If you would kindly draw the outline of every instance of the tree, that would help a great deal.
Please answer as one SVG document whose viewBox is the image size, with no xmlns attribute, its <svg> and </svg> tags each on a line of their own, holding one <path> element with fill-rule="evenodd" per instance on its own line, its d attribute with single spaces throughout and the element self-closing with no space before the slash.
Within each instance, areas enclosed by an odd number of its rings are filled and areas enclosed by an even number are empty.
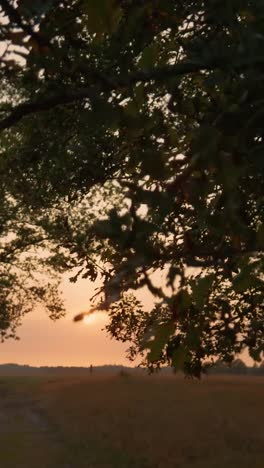
<svg viewBox="0 0 264 468">
<path fill-rule="evenodd" d="M 107 331 L 116 338 L 130 343 L 129 356 L 142 355 L 142 362 L 151 369 L 166 363 L 199 377 L 206 360 L 216 358 L 229 362 L 246 347 L 254 360 L 260 360 L 264 349 L 263 290 L 264 194 L 263 159 L 263 133 L 264 5 L 262 1 L 240 0 L 174 1 L 108 0 L 73 0 L 38 2 L 0 0 L 4 22 L 0 37 L 8 44 L 1 57 L 2 101 L 0 110 L 2 190 L 7 200 L 14 200 L 33 225 L 53 244 L 53 253 L 48 262 L 58 269 L 77 268 L 73 281 L 80 276 L 94 280 L 100 273 L 103 283 L 96 306 L 109 310 L 111 321 Z M 145 311 L 136 297 L 136 290 L 147 286 L 155 300 L 154 310 Z M 166 279 L 163 285 L 155 279 L 161 271 Z"/>
</svg>

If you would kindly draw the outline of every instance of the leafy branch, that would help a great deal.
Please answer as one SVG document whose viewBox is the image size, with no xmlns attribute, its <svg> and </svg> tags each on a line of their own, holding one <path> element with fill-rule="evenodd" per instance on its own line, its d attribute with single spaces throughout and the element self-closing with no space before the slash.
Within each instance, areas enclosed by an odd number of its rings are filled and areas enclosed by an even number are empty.
<svg viewBox="0 0 264 468">
<path fill-rule="evenodd" d="M 153 69 L 137 71 L 132 73 L 125 78 L 116 77 L 112 78 L 108 78 L 106 73 L 93 73 L 96 77 L 97 83 L 102 84 L 102 91 L 108 90 L 109 91 L 130 86 L 140 82 L 145 83 L 153 81 L 158 82 L 165 82 L 170 78 L 190 74 L 206 71 L 210 71 L 218 69 L 225 70 L 233 69 L 235 71 L 240 71 L 250 68 L 264 65 L 264 59 L 261 57 L 254 60 L 244 60 L 238 63 L 228 63 L 227 61 L 217 58 L 207 63 L 193 62 L 184 62 L 173 65 L 168 65 L 161 67 L 157 67 Z M 97 97 L 94 87 L 84 87 L 80 88 L 66 90 L 62 93 L 57 93 L 50 95 L 41 95 L 37 96 L 36 100 L 32 102 L 26 102 L 18 105 L 13 108 L 8 116 L 0 121 L 0 131 L 7 129 L 16 124 L 26 116 L 37 113 L 51 110 L 57 106 L 69 104 L 87 99 L 93 99 Z M 100 93 L 101 89 L 99 88 L 96 93 Z"/>
</svg>

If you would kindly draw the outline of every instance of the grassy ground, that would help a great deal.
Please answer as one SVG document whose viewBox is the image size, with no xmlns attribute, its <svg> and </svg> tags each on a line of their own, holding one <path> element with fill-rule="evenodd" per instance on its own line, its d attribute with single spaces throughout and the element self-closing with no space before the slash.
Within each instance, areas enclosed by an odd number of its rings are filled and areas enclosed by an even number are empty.
<svg viewBox="0 0 264 468">
<path fill-rule="evenodd" d="M 53 430 L 52 425 L 48 423 L 46 416 L 42 411 L 38 401 L 34 395 L 34 390 L 40 385 L 40 380 L 32 378 L 0 378 L 0 468 L 45 468 L 59 466 L 66 468 L 70 467 L 64 452 L 64 444 L 57 431 Z"/>
<path fill-rule="evenodd" d="M 53 468 L 57 467 L 80 468 L 127 468 L 250 468 L 264 468 L 264 378 L 212 378 L 199 382 L 188 381 L 173 377 L 98 377 L 94 375 L 90 378 L 47 378 L 33 380 L 0 378 L 0 468 Z"/>
</svg>

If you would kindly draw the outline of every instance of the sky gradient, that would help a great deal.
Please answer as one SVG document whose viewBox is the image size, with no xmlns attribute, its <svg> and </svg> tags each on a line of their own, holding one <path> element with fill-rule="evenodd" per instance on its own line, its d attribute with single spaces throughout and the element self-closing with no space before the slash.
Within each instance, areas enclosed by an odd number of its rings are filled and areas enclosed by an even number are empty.
<svg viewBox="0 0 264 468">
<path fill-rule="evenodd" d="M 62 283 L 62 290 L 65 301 L 67 313 L 66 317 L 54 322 L 50 320 L 46 313 L 39 309 L 28 315 L 23 319 L 23 324 L 18 330 L 19 341 L 8 340 L 0 345 L 0 363 L 11 363 L 26 364 L 36 366 L 59 366 L 83 366 L 111 364 L 134 365 L 126 357 L 126 349 L 128 345 L 116 341 L 107 336 L 106 332 L 102 330 L 107 322 L 107 315 L 102 313 L 98 314 L 93 321 L 73 323 L 73 317 L 81 312 L 89 309 L 90 299 L 99 283 L 92 283 L 87 280 L 81 279 L 76 283 L 70 283 L 66 274 Z M 152 305 L 151 294 L 144 288 L 137 295 L 147 309 Z M 248 364 L 253 364 L 247 353 L 243 353 L 242 358 Z M 159 282 L 163 278 L 159 275 Z"/>
<path fill-rule="evenodd" d="M 61 286 L 67 311 L 67 316 L 55 322 L 51 321 L 45 312 L 39 309 L 24 317 L 22 326 L 18 330 L 19 341 L 9 340 L 0 345 L 0 363 L 11 362 L 21 364 L 27 364 L 36 366 L 45 365 L 83 366 L 107 364 L 120 364 L 131 365 L 125 356 L 125 350 L 127 346 L 110 339 L 102 329 L 107 322 L 107 315 L 99 314 L 93 322 L 73 322 L 73 316 L 88 309 L 90 304 L 89 300 L 94 292 L 95 285 L 86 280 L 81 280 L 73 285 L 66 276 Z"/>
</svg>

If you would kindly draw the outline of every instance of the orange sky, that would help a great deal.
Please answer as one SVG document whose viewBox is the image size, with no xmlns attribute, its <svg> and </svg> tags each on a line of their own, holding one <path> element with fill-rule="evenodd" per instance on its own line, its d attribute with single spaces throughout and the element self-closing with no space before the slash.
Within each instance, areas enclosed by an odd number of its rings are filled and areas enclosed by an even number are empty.
<svg viewBox="0 0 264 468">
<path fill-rule="evenodd" d="M 43 311 L 37 310 L 24 318 L 23 324 L 18 331 L 20 341 L 9 340 L 0 345 L 0 363 L 11 363 L 26 364 L 38 366 L 44 365 L 85 366 L 93 365 L 114 364 L 133 365 L 126 358 L 126 345 L 110 339 L 102 329 L 107 321 L 107 316 L 101 313 L 97 317 L 97 319 L 90 323 L 80 322 L 74 323 L 72 319 L 77 314 L 85 310 L 89 309 L 90 299 L 94 292 L 95 285 L 86 280 L 80 280 L 74 284 L 65 277 L 62 286 L 68 316 L 53 323 Z M 140 300 L 148 307 L 151 303 L 151 296 L 145 289 L 138 294 Z M 245 352 L 242 357 L 246 362 L 251 363 Z"/>
<path fill-rule="evenodd" d="M 72 317 L 81 311 L 87 310 L 89 306 L 89 299 L 93 294 L 95 286 L 86 280 L 80 280 L 77 284 L 70 283 L 66 277 L 62 285 L 67 311 L 67 317 L 53 323 L 43 311 L 37 310 L 24 318 L 23 324 L 19 329 L 17 334 L 21 337 L 20 341 L 8 340 L 4 343 L 0 345 L 0 363 L 13 362 L 21 364 L 40 365 L 55 365 L 82 366 L 106 364 L 130 364 L 125 357 L 125 352 L 126 346 L 107 337 L 105 332 L 101 331 L 107 320 L 107 316 L 102 314 L 98 315 L 97 320 L 92 323 L 87 324 L 83 322 L 73 323 Z"/>
<path fill-rule="evenodd" d="M 44 365 L 85 366 L 94 365 L 113 364 L 134 365 L 126 357 L 125 349 L 129 346 L 109 338 L 103 329 L 107 321 L 107 315 L 102 313 L 95 316 L 93 321 L 73 323 L 73 317 L 83 311 L 89 310 L 90 300 L 94 293 L 98 283 L 92 283 L 87 280 L 81 279 L 76 283 L 71 283 L 65 275 L 62 285 L 62 289 L 67 312 L 67 316 L 55 322 L 51 321 L 45 312 L 39 309 L 24 317 L 22 326 L 18 330 L 19 341 L 8 340 L 0 345 L 0 364 L 9 362 L 39 366 Z M 137 294 L 138 298 L 148 307 L 151 303 L 151 294 L 145 289 Z"/>
</svg>

